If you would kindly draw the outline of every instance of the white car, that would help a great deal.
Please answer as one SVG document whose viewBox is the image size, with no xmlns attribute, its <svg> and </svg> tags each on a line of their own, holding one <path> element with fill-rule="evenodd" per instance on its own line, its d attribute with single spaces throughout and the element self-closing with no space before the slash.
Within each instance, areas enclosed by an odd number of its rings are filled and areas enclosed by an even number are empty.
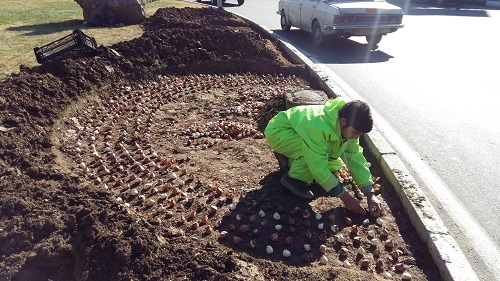
<svg viewBox="0 0 500 281">
<path fill-rule="evenodd" d="M 402 23 L 403 11 L 400 7 L 390 4 L 383 0 L 279 0 L 279 9 L 277 12 L 281 17 L 281 29 L 288 32 L 292 26 L 312 33 L 313 41 L 314 45 L 318 46 L 324 44 L 326 36 L 340 36 L 348 38 L 352 36 L 365 36 L 368 43 L 372 45 L 378 44 L 381 40 L 383 35 L 396 31 L 404 26 Z"/>
</svg>

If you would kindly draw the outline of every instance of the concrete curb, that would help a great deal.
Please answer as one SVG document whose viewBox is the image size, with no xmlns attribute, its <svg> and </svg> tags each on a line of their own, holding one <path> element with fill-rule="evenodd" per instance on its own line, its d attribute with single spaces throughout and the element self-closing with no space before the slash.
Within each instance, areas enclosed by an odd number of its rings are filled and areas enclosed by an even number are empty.
<svg viewBox="0 0 500 281">
<path fill-rule="evenodd" d="M 479 280 L 454 238 L 450 235 L 446 227 L 414 178 L 384 137 L 375 127 L 370 133 L 364 135 L 364 140 L 367 144 L 370 151 L 378 161 L 382 168 L 385 176 L 394 187 L 412 223 L 422 240 L 426 243 L 435 263 L 439 269 L 442 279 L 446 281 L 468 281 Z M 346 99 L 350 99 L 335 82 L 310 60 L 293 46 L 284 41 L 270 30 L 265 27 L 255 23 L 243 16 L 235 13 L 236 15 L 257 26 L 279 40 L 289 56 L 297 63 L 304 65 L 311 75 L 319 84 L 329 97 L 341 96 Z"/>
</svg>

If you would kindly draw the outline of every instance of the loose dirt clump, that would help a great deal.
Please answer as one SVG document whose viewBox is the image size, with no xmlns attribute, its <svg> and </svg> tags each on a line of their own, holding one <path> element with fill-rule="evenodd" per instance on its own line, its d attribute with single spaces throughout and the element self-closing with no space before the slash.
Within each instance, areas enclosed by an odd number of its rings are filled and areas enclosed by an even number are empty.
<svg viewBox="0 0 500 281">
<path fill-rule="evenodd" d="M 293 196 L 278 183 L 282 174 L 261 133 L 269 119 L 284 107 L 283 95 L 288 92 L 318 88 L 308 77 L 303 67 L 290 61 L 275 40 L 252 25 L 222 10 L 214 9 L 161 9 L 144 23 L 145 32 L 142 37 L 108 47 L 100 47 L 98 55 L 73 52 L 35 68 L 22 68 L 20 73 L 0 82 L 0 280 L 377 280 L 390 273 L 397 280 L 410 273 L 412 280 L 440 280 L 439 273 L 423 243 L 416 235 L 394 193 L 373 162 L 372 170 L 379 184 L 386 214 L 378 221 L 369 216 L 357 216 L 346 212 L 338 199 L 322 197 L 321 188 L 313 187 L 318 199 L 307 201 Z M 341 176 L 354 193 L 358 191 L 345 170 Z"/>
</svg>

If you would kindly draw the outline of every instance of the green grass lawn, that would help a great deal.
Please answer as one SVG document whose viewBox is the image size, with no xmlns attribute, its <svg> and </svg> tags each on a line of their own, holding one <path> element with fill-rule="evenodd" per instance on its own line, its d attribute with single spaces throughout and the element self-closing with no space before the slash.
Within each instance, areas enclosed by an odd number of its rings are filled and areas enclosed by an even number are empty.
<svg viewBox="0 0 500 281">
<path fill-rule="evenodd" d="M 80 6 L 73 0 L 25 0 L 14 5 L 11 1 L 0 1 L 0 81 L 12 73 L 18 73 L 20 64 L 30 67 L 38 65 L 32 48 L 42 46 L 69 34 L 76 29 L 81 29 L 86 34 L 95 38 L 98 45 L 108 46 L 118 42 L 125 41 L 138 37 L 143 33 L 140 25 L 135 25 L 119 27 L 96 27 L 92 28 L 84 26 L 83 12 Z M 157 0 L 146 3 L 146 17 L 153 15 L 158 8 L 167 7 L 200 7 L 196 4 L 177 0 Z"/>
</svg>

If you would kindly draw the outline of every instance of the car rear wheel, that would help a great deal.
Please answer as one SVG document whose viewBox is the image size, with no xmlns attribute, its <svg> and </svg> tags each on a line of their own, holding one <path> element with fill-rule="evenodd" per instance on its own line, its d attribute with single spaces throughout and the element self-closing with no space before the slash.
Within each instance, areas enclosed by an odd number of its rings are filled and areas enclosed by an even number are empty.
<svg viewBox="0 0 500 281">
<path fill-rule="evenodd" d="M 380 43 L 381 39 L 382 39 L 382 35 L 368 35 L 367 34 L 366 39 L 369 45 L 378 45 L 376 44 Z"/>
<path fill-rule="evenodd" d="M 238 5 L 240 5 L 240 6 L 244 4 L 244 0 L 238 0 L 237 3 L 238 1 Z"/>
<path fill-rule="evenodd" d="M 319 46 L 323 45 L 325 40 L 324 35 L 321 29 L 320 25 L 318 21 L 316 21 L 313 23 L 312 34 L 313 38 L 313 42 L 314 46 Z"/>
<path fill-rule="evenodd" d="M 284 31 L 289 31 L 291 29 L 291 25 L 289 23 L 287 19 L 284 11 L 282 11 L 281 16 L 280 22 L 281 26 L 281 29 Z"/>
</svg>

